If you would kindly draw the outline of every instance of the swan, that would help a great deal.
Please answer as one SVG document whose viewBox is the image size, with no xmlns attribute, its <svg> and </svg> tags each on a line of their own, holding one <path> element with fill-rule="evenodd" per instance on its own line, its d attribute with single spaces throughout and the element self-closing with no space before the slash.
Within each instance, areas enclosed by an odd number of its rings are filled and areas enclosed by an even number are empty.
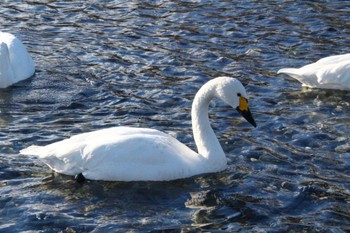
<svg viewBox="0 0 350 233">
<path fill-rule="evenodd" d="M 31 57 L 28 53 L 25 47 L 20 40 L 10 33 L 0 32 L 0 88 L 5 88 L 13 84 L 30 77 L 34 74 L 35 70 L 34 62 Z"/>
<path fill-rule="evenodd" d="M 227 166 L 227 160 L 223 150 L 210 125 L 208 114 L 209 103 L 215 97 L 222 99 L 225 103 L 236 109 L 245 119 L 256 128 L 256 124 L 248 106 L 247 95 L 244 87 L 238 79 L 227 77 L 219 77 L 209 81 L 201 87 L 195 96 L 192 106 L 192 126 L 194 139 L 198 149 L 198 154 L 185 145 L 166 133 L 154 129 L 127 127 L 119 126 L 76 135 L 70 138 L 44 146 L 31 146 L 20 151 L 21 154 L 37 156 L 52 169 L 56 172 L 91 180 L 120 181 L 164 181 L 185 178 L 204 173 L 211 173 L 224 170 Z"/>
<path fill-rule="evenodd" d="M 306 65 L 300 68 L 285 68 L 281 69 L 276 73 L 281 74 L 286 74 L 298 80 L 304 86 L 312 88 L 334 89 L 343 90 L 350 90 L 350 53 L 346 54 L 331 56 L 323 58 L 314 63 Z"/>
</svg>

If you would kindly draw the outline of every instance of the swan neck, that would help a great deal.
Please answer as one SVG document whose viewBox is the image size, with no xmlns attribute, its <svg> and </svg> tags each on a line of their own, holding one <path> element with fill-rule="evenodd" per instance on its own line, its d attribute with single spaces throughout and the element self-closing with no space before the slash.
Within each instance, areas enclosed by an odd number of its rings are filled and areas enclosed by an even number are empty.
<svg viewBox="0 0 350 233">
<path fill-rule="evenodd" d="M 221 167 L 226 166 L 227 161 L 225 155 L 221 146 L 212 128 L 211 127 L 208 114 L 208 110 L 210 102 L 216 95 L 214 87 L 209 85 L 204 85 L 197 93 L 194 99 L 192 106 L 192 126 L 194 138 L 199 154 L 208 160 L 210 160 L 210 166 L 217 166 Z"/>
</svg>

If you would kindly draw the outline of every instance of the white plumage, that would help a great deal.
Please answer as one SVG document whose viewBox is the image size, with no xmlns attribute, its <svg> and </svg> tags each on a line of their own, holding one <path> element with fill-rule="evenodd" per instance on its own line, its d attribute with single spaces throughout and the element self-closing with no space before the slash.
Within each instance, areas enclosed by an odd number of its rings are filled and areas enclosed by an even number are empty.
<svg viewBox="0 0 350 233">
<path fill-rule="evenodd" d="M 34 62 L 24 46 L 20 40 L 13 35 L 9 33 L 0 32 L 0 88 L 5 88 L 13 84 L 30 77 L 34 74 L 35 70 Z"/>
<path fill-rule="evenodd" d="M 285 68 L 281 69 L 276 73 L 281 74 L 286 74 L 298 80 L 304 86 L 312 88 L 334 89 L 343 90 L 350 90 L 350 54 L 345 54 L 341 55 L 331 56 L 323 58 L 314 63 L 304 66 L 300 68 Z"/>
<path fill-rule="evenodd" d="M 144 180 L 153 181 L 170 180 L 184 178 L 199 174 L 224 170 L 227 165 L 226 157 L 210 125 L 208 115 L 208 108 L 210 100 L 215 97 L 219 97 L 226 103 L 237 109 L 250 123 L 256 126 L 255 122 L 250 112 L 246 98 L 246 92 L 242 84 L 236 79 L 225 77 L 219 77 L 208 82 L 196 94 L 192 107 L 192 124 L 194 137 L 199 153 L 193 151 L 185 145 L 169 135 L 154 129 L 126 127 L 115 127 L 82 134 L 45 146 L 31 146 L 21 151 L 22 154 L 37 156 L 52 169 L 57 172 L 69 175 L 75 175 L 82 173 L 85 178 L 93 180 L 126 181 L 137 181 Z"/>
</svg>

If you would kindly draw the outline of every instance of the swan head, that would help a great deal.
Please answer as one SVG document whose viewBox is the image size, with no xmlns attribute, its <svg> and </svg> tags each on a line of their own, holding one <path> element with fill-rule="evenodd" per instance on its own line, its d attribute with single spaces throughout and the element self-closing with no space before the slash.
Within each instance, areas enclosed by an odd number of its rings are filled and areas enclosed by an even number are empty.
<svg viewBox="0 0 350 233">
<path fill-rule="evenodd" d="M 238 111 L 247 121 L 255 127 L 256 127 L 256 123 L 250 111 L 249 105 L 248 103 L 246 90 L 240 81 L 234 78 L 226 77 L 221 77 L 214 79 L 216 83 L 216 96 L 221 99 L 227 104 Z"/>
</svg>

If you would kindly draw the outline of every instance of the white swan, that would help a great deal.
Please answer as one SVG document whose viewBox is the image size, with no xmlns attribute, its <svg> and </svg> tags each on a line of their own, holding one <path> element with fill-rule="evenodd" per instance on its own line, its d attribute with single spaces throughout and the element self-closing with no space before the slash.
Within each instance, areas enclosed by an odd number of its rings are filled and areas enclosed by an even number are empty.
<svg viewBox="0 0 350 233">
<path fill-rule="evenodd" d="M 192 124 L 194 137 L 199 153 L 193 151 L 173 137 L 154 129 L 126 127 L 115 127 L 82 134 L 45 146 L 31 146 L 19 152 L 25 155 L 36 155 L 54 171 L 68 175 L 82 174 L 85 178 L 93 180 L 124 181 L 158 181 L 184 178 L 203 173 L 217 172 L 226 169 L 227 161 L 223 150 L 210 125 L 208 114 L 209 102 L 215 97 L 221 98 L 227 104 L 234 108 L 254 126 L 257 126 L 251 114 L 246 99 L 247 95 L 244 87 L 237 79 L 226 77 L 218 77 L 206 83 L 197 93 L 192 104 Z"/>
<path fill-rule="evenodd" d="M 296 79 L 301 82 L 303 86 L 314 88 L 333 89 L 346 90 L 350 90 L 350 54 L 346 54 L 326 57 L 321 59 L 316 62 L 302 67 L 298 69 L 294 68 L 287 68 L 281 69 L 276 73 L 281 74 L 286 74 Z"/>
<path fill-rule="evenodd" d="M 5 88 L 15 83 L 30 77 L 34 74 L 35 70 L 34 63 L 31 57 L 28 53 L 26 49 L 20 40 L 10 33 L 0 32 L 0 88 Z"/>
</svg>

